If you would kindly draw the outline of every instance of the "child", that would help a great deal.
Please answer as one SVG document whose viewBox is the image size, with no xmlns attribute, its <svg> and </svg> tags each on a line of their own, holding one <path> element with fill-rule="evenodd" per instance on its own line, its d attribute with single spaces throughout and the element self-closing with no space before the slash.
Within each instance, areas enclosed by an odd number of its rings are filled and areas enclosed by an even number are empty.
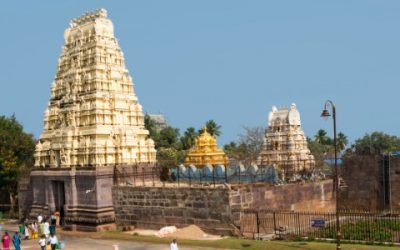
<svg viewBox="0 0 400 250">
<path fill-rule="evenodd" d="M 44 234 L 42 234 L 40 239 L 39 240 L 39 244 L 41 248 L 41 250 L 45 250 L 46 248 L 46 238 Z"/>
</svg>

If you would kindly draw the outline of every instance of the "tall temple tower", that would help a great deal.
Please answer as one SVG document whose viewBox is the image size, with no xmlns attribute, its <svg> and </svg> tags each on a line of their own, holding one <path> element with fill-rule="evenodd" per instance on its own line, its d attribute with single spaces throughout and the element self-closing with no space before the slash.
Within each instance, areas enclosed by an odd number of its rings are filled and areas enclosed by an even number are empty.
<svg viewBox="0 0 400 250">
<path fill-rule="evenodd" d="M 266 130 L 263 147 L 258 158 L 258 165 L 274 165 L 284 172 L 285 176 L 289 177 L 295 173 L 303 170 L 307 170 L 315 166 L 314 157 L 308 148 L 306 137 L 301 127 L 301 123 L 300 114 L 295 104 L 291 104 L 290 108 L 281 108 L 279 109 L 273 106 L 268 118 L 268 127 Z"/>
<path fill-rule="evenodd" d="M 65 228 L 91 231 L 114 227 L 115 216 L 112 198 L 112 187 L 120 175 L 127 179 L 132 176 L 133 170 L 140 173 L 154 166 L 156 154 L 153 140 L 146 138 L 149 133 L 145 128 L 142 108 L 134 92 L 132 79 L 125 65 L 123 54 L 114 35 L 113 23 L 108 19 L 106 10 L 102 9 L 84 15 L 70 22 L 70 27 L 65 30 L 64 35 L 65 43 L 59 60 L 55 79 L 51 87 L 51 97 L 44 115 L 44 130 L 36 146 L 35 157 L 35 168 L 30 172 L 29 182 L 20 188 L 20 205 L 21 217 L 35 217 L 39 213 L 47 217 L 54 211 L 60 212 Z"/>
<path fill-rule="evenodd" d="M 144 118 L 141 107 L 133 89 L 132 79 L 125 66 L 123 54 L 114 35 L 113 24 L 107 17 L 107 11 L 103 9 L 95 12 L 86 14 L 71 21 L 70 27 L 65 30 L 64 35 L 65 43 L 58 64 L 56 76 L 51 88 L 51 97 L 44 115 L 44 130 L 36 147 L 35 160 L 35 166 L 40 167 L 102 166 L 109 165 L 126 165 L 155 162 L 156 153 L 153 141 L 146 138 L 149 132 L 144 128 Z"/>
</svg>

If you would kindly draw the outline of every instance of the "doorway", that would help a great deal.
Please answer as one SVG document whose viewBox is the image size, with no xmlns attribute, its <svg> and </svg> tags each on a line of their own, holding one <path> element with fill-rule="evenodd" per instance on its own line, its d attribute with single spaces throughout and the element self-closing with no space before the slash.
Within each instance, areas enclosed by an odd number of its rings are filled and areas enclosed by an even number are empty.
<svg viewBox="0 0 400 250">
<path fill-rule="evenodd" d="M 65 193 L 64 182 L 62 181 L 53 181 L 53 189 L 54 201 L 55 211 L 59 212 L 60 216 L 60 225 L 63 225 L 64 223 L 64 213 L 65 197 Z"/>
</svg>

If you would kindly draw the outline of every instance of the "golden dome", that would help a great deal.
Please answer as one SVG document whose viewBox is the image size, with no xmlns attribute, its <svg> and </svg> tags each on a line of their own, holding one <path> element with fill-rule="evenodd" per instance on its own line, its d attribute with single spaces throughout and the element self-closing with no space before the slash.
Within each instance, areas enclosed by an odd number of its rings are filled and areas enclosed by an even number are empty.
<svg viewBox="0 0 400 250">
<path fill-rule="evenodd" d="M 229 162 L 227 157 L 222 149 L 218 148 L 216 138 L 209 134 L 206 127 L 204 126 L 203 131 L 195 141 L 195 146 L 188 151 L 184 162 L 186 166 L 192 164 L 198 167 L 202 167 L 206 165 L 206 164 L 217 165 L 221 164 L 227 166 Z"/>
</svg>

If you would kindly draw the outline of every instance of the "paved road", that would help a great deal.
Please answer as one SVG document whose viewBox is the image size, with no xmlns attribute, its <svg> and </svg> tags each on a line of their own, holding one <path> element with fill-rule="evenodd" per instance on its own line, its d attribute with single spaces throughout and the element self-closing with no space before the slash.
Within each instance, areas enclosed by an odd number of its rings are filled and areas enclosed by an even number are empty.
<svg viewBox="0 0 400 250">
<path fill-rule="evenodd" d="M 140 242 L 125 241 L 121 240 L 103 240 L 95 239 L 80 237 L 63 237 L 61 240 L 65 242 L 65 250 L 112 250 L 114 245 L 118 245 L 118 250 L 169 250 L 169 246 L 167 245 L 146 243 Z M 22 249 L 33 250 L 40 249 L 38 244 L 38 240 L 22 240 Z M 180 246 L 179 249 L 182 250 L 211 250 L 210 248 L 190 247 Z M 15 226 L 4 226 L 3 230 L 15 231 Z M 3 236 L 3 231 L 0 231 L 0 235 Z"/>
</svg>

